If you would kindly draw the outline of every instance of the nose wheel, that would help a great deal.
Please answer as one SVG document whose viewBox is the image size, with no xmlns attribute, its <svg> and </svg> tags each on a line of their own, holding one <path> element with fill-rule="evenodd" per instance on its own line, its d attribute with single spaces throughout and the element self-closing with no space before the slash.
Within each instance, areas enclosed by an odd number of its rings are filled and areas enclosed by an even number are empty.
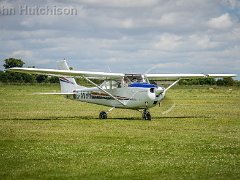
<svg viewBox="0 0 240 180">
<path fill-rule="evenodd" d="M 150 112 L 145 109 L 144 110 L 142 113 L 142 118 L 145 120 L 151 120 L 151 116 Z"/>
</svg>

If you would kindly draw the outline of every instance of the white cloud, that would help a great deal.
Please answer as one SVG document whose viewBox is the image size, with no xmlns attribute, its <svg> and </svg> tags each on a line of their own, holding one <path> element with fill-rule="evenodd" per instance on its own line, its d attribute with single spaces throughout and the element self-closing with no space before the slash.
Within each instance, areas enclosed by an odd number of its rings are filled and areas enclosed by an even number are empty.
<svg viewBox="0 0 240 180">
<path fill-rule="evenodd" d="M 26 50 L 17 50 L 19 51 L 15 51 L 10 54 L 10 57 L 18 58 L 23 59 L 31 59 L 33 55 L 32 51 Z"/>
<path fill-rule="evenodd" d="M 210 28 L 219 29 L 223 29 L 231 27 L 233 25 L 233 21 L 232 23 L 231 18 L 229 14 L 227 13 L 224 14 L 220 16 L 215 18 L 211 18 L 207 23 Z"/>
<path fill-rule="evenodd" d="M 177 14 L 172 13 L 169 13 L 162 15 L 159 21 L 160 24 L 163 25 L 171 25 L 175 23 L 176 23 L 177 18 L 176 15 Z"/>
<path fill-rule="evenodd" d="M 178 47 L 181 43 L 181 41 L 182 37 L 177 35 L 165 33 L 165 34 L 160 35 L 157 39 L 159 40 L 154 44 L 154 47 L 161 50 L 173 50 Z"/>
<path fill-rule="evenodd" d="M 165 69 L 174 69 L 181 68 L 185 68 L 189 67 L 189 65 L 185 63 L 177 62 L 171 62 L 169 64 L 168 62 L 164 63 L 152 64 L 152 66 L 143 73 L 151 73 L 154 69 L 156 72 L 156 70 L 160 72 L 164 72 Z"/>
<path fill-rule="evenodd" d="M 166 34 L 164 34 L 158 37 L 159 41 L 156 43 L 155 42 L 155 47 L 162 50 L 170 50 L 176 53 L 176 52 L 180 52 L 184 53 L 194 51 L 210 50 L 218 47 L 222 44 L 221 42 L 213 40 L 210 36 L 205 33 L 195 33 L 197 34 L 184 35 Z"/>
<path fill-rule="evenodd" d="M 236 8 L 240 7 L 240 3 L 239 0 L 222 0 L 222 3 L 227 6 L 228 6 L 233 9 Z"/>
<path fill-rule="evenodd" d="M 124 19 L 126 20 L 121 21 L 121 24 L 123 28 L 131 28 L 135 25 L 134 24 L 133 20 L 129 19 Z"/>
<path fill-rule="evenodd" d="M 217 42 L 211 41 L 208 35 L 201 35 L 195 34 L 190 36 L 189 37 L 189 44 L 191 45 L 195 45 L 196 48 L 203 49 L 209 49 L 217 47 L 219 44 L 219 42 Z"/>
<path fill-rule="evenodd" d="M 229 72 L 238 73 L 236 68 L 240 51 L 239 47 L 240 41 L 240 24 L 238 20 L 240 8 L 236 0 L 215 1 L 203 0 L 126 0 L 87 0 L 51 1 L 46 0 L 37 2 L 39 6 L 46 6 L 73 7 L 78 9 L 78 16 L 2 16 L 0 19 L 0 39 L 1 43 L 0 50 L 2 59 L 14 56 L 22 59 L 30 65 L 35 65 L 40 67 L 55 68 L 55 61 L 64 58 L 68 59 L 70 64 L 77 69 L 86 70 L 97 70 L 99 71 L 108 70 L 107 66 L 110 66 L 112 72 L 143 72 L 155 66 L 157 68 L 152 70 L 156 72 L 174 73 L 183 72 L 203 72 L 205 68 L 209 72 L 216 72 L 222 70 L 226 67 Z M 36 2 L 23 0 L 18 1 L 6 0 L 6 6 L 16 7 L 20 4 L 26 4 L 30 6 L 36 6 Z M 217 63 L 218 59 L 222 63 Z M 207 62 L 211 62 L 211 67 Z"/>
<path fill-rule="evenodd" d="M 96 0 L 83 0 L 82 2 L 89 5 L 105 6 L 108 7 L 141 7 L 152 6 L 156 4 L 157 4 L 158 1 L 156 0 L 130 0 L 132 1 L 128 0 L 100 0 L 102 1 Z"/>
</svg>

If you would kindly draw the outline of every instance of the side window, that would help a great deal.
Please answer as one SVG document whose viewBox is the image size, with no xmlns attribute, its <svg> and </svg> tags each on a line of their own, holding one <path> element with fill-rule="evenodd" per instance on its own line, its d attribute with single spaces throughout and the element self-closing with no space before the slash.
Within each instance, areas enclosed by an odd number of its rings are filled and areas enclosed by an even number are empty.
<svg viewBox="0 0 240 180">
<path fill-rule="evenodd" d="M 101 88 L 106 89 L 111 89 L 120 88 L 121 86 L 121 82 L 119 81 L 111 80 L 107 80 L 109 81 L 104 81 L 100 86 Z"/>
<path fill-rule="evenodd" d="M 112 81 L 112 89 L 119 88 L 121 88 L 121 82 L 119 81 Z"/>
</svg>

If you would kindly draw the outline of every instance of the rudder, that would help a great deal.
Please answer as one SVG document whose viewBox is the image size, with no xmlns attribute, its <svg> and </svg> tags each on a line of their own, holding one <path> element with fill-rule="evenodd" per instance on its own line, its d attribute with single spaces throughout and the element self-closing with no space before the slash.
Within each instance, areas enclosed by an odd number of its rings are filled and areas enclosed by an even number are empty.
<svg viewBox="0 0 240 180">
<path fill-rule="evenodd" d="M 62 76 L 63 77 L 59 77 L 61 89 L 61 93 L 72 93 L 74 90 L 79 89 L 84 87 L 79 86 L 76 82 L 74 78 L 70 77 Z M 68 65 L 66 61 L 67 60 L 62 60 L 57 62 L 58 66 L 58 69 L 61 70 L 70 70 Z"/>
</svg>

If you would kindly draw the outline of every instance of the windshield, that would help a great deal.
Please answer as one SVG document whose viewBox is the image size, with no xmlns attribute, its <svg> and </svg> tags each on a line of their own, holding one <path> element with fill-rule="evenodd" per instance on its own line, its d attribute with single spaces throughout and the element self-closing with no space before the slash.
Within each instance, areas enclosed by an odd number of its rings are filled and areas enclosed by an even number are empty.
<svg viewBox="0 0 240 180">
<path fill-rule="evenodd" d="M 133 83 L 137 83 L 137 82 L 139 83 L 146 82 L 146 81 L 141 74 L 125 74 L 125 76 L 121 79 L 123 80 L 106 80 L 99 86 L 103 89 L 112 89 L 124 87 L 128 87 L 129 85 Z"/>
<path fill-rule="evenodd" d="M 124 78 L 123 79 L 123 85 L 126 86 L 132 83 L 137 82 L 146 82 L 142 76 L 141 74 L 125 74 Z"/>
</svg>

